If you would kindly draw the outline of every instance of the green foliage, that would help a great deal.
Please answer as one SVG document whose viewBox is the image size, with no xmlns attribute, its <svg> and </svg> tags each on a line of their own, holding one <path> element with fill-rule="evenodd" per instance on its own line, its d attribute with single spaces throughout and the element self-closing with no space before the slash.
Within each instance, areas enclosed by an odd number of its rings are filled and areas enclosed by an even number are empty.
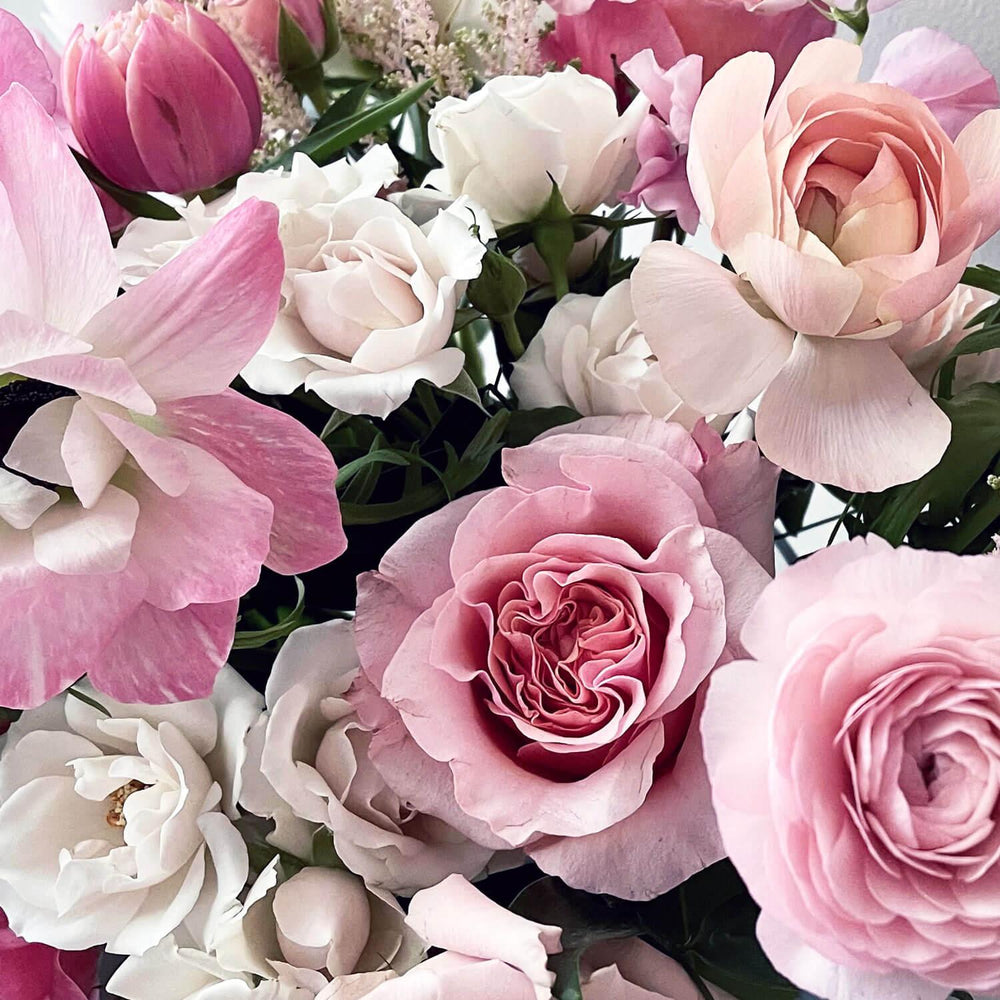
<svg viewBox="0 0 1000 1000">
<path fill-rule="evenodd" d="M 115 184 L 106 177 L 82 154 L 75 150 L 71 150 L 78 164 L 85 175 L 91 182 L 113 198 L 115 202 L 135 216 L 166 221 L 175 221 L 181 217 L 174 208 L 150 194 L 130 191 Z"/>
<path fill-rule="evenodd" d="M 961 553 L 984 551 L 1000 517 L 1000 494 L 990 486 L 987 476 L 1000 471 L 1000 384 L 979 383 L 950 399 L 937 400 L 952 421 L 952 440 L 940 463 L 919 480 L 898 486 L 879 494 L 870 494 L 855 500 L 845 522 L 851 535 L 873 532 L 897 546 L 905 540 L 916 547 L 940 549 Z"/>
<path fill-rule="evenodd" d="M 297 596 L 295 606 L 286 611 L 275 624 L 265 626 L 256 630 L 236 631 L 233 644 L 233 650 L 256 649 L 286 637 L 302 624 L 305 604 L 305 587 L 301 579 L 294 577 Z"/>
<path fill-rule="evenodd" d="M 966 326 L 971 332 L 962 338 L 942 364 L 938 377 L 938 395 L 944 398 L 950 398 L 958 358 L 1000 348 L 1000 299 L 980 311 Z M 967 269 L 964 273 L 962 283 L 1000 296 L 1000 271 L 985 264 Z"/>
</svg>

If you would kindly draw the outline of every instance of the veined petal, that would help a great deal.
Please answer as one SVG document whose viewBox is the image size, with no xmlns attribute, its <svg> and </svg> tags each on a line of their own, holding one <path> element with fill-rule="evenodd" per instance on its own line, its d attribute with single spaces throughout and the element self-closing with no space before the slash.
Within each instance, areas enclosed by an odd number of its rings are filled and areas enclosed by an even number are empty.
<svg viewBox="0 0 1000 1000">
<path fill-rule="evenodd" d="M 939 461 L 951 438 L 951 423 L 885 342 L 798 336 L 789 361 L 767 389 L 759 407 L 755 432 L 762 451 L 770 460 L 796 475 L 858 492 L 875 492 L 919 478 Z"/>
<path fill-rule="evenodd" d="M 124 459 L 126 450 L 107 429 L 88 403 L 78 399 L 74 405 L 63 436 L 60 453 L 77 497 L 85 508 L 93 507 Z"/>
</svg>

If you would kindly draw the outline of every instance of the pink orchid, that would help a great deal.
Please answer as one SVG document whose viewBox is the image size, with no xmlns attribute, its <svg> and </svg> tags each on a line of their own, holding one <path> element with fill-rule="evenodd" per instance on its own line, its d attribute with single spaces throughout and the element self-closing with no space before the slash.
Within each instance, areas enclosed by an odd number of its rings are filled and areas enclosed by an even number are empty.
<svg viewBox="0 0 1000 1000">
<path fill-rule="evenodd" d="M 264 340 L 276 316 L 284 267 L 275 207 L 251 200 L 146 282 L 118 297 L 118 272 L 98 201 L 46 111 L 16 83 L 0 99 L 0 254 L 7 270 L 0 298 L 0 451 L 0 641 L 0 705 L 35 707 L 87 672 L 95 687 L 121 700 L 154 702 L 207 696 L 232 643 L 238 598 L 256 583 L 262 563 L 281 573 L 303 572 L 334 559 L 346 547 L 334 490 L 335 466 L 327 450 L 300 423 L 226 388 Z"/>
</svg>

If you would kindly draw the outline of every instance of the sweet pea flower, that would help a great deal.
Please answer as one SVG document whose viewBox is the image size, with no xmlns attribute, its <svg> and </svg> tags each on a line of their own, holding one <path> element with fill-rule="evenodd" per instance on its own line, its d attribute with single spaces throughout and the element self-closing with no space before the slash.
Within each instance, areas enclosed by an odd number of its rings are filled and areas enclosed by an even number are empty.
<svg viewBox="0 0 1000 1000">
<path fill-rule="evenodd" d="M 898 35 L 885 46 L 872 78 L 873 82 L 895 86 L 924 101 L 952 140 L 980 113 L 1000 105 L 1000 92 L 995 78 L 981 63 L 972 49 L 931 28 L 921 27 Z"/>
<path fill-rule="evenodd" d="M 334 490 L 335 467 L 327 449 L 297 421 L 226 388 L 257 349 L 275 317 L 283 268 L 274 208 L 252 201 L 143 285 L 118 297 L 118 270 L 99 202 L 46 112 L 17 84 L 0 98 L 0 226 L 9 279 L 0 291 L 0 396 L 5 418 L 0 447 L 0 606 L 3 610 L 0 705 L 35 707 L 87 672 L 95 687 L 125 701 L 162 701 L 207 696 L 232 643 L 239 597 L 255 584 L 263 563 L 279 572 L 295 574 L 328 562 L 346 547 Z"/>
<path fill-rule="evenodd" d="M 97 965 L 100 950 L 74 951 L 60 951 L 43 944 L 30 943 L 17 936 L 9 927 L 6 915 L 0 909 L 0 974 L 2 974 L 4 995 L 13 1000 L 88 1000 L 97 982 Z"/>
<path fill-rule="evenodd" d="M 762 53 L 749 53 L 728 63 L 704 88 L 693 117 L 687 166 L 692 191 L 717 247 L 731 258 L 735 274 L 673 243 L 657 242 L 646 248 L 631 280 L 637 318 L 671 385 L 688 404 L 708 412 L 736 412 L 763 392 L 757 414 L 756 435 L 765 456 L 797 475 L 859 492 L 877 491 L 918 478 L 937 463 L 950 440 L 950 423 L 892 349 L 889 337 L 942 303 L 957 285 L 973 251 L 1000 228 L 1000 111 L 983 111 L 952 143 L 926 105 L 897 87 L 856 82 L 862 58 L 859 46 L 831 39 L 808 45 L 772 99 L 774 60 Z"/>
<path fill-rule="evenodd" d="M 784 572 L 766 589 L 741 634 L 751 658 L 721 667 L 711 680 L 702 728 L 715 808 L 727 851 L 762 910 L 756 935 L 776 969 L 805 991 L 828 1000 L 944 1000 L 954 988 L 994 997 L 1000 988 L 1000 890 L 1000 644 L 995 621 L 1000 595 L 1000 559 L 899 548 L 871 536 L 820 551 Z"/>
<path fill-rule="evenodd" d="M 779 81 L 806 44 L 832 34 L 835 26 L 809 3 L 795 3 L 795 9 L 772 13 L 745 9 L 742 0 L 559 0 L 552 4 L 558 14 L 553 31 L 542 40 L 542 55 L 560 65 L 579 59 L 583 71 L 614 84 L 615 70 L 642 50 L 650 49 L 657 64 L 667 71 L 685 56 L 702 56 L 703 82 L 707 82 L 725 62 L 748 51 L 765 51 L 773 56 Z"/>
<path fill-rule="evenodd" d="M 423 814 L 393 792 L 370 761 L 371 729 L 360 720 L 355 704 L 370 704 L 379 700 L 361 676 L 351 622 L 333 621 L 296 630 L 279 652 L 266 686 L 267 713 L 250 735 L 241 802 L 248 811 L 276 821 L 277 829 L 269 841 L 292 852 L 307 850 L 312 831 L 323 825 L 332 832 L 334 846 L 342 862 L 372 885 L 399 894 L 411 894 L 457 871 L 473 877 L 483 872 L 494 851 L 470 841 L 438 818 Z"/>
<path fill-rule="evenodd" d="M 196 940 L 226 885 L 229 871 L 246 865 L 246 846 L 233 824 L 244 734 L 260 709 L 260 697 L 229 667 L 219 675 L 212 698 L 152 708 L 101 698 L 102 710 L 68 695 L 23 715 L 10 729 L 0 763 L 0 903 L 14 931 L 27 939 L 74 951 L 104 944 L 117 954 L 141 954 L 183 926 L 184 932 Z M 93 699 L 97 693 L 85 686 L 83 693 Z"/>
<path fill-rule="evenodd" d="M 78 27 L 63 56 L 63 94 L 69 121 L 88 158 L 112 181 L 132 190 L 180 193 L 206 189 L 244 169 L 259 139 L 262 122 L 261 98 L 252 72 L 226 32 L 193 4 L 167 0 L 140 0 L 127 11 L 114 15 L 95 32 Z"/>
<path fill-rule="evenodd" d="M 429 174 L 425 183 L 452 197 L 466 196 L 483 207 L 495 225 L 505 225 L 533 220 L 550 199 L 554 180 L 568 208 L 575 213 L 588 213 L 604 202 L 615 201 L 618 190 L 631 181 L 637 132 L 650 104 L 644 97 L 637 97 L 620 116 L 613 90 L 605 83 L 569 67 L 561 72 L 532 76 L 502 76 L 491 79 L 469 98 L 446 97 L 436 104 L 431 113 L 428 132 L 432 151 L 443 166 Z M 518 164 L 513 174 L 509 165 Z"/>
<path fill-rule="evenodd" d="M 741 620 L 766 580 L 772 552 L 775 469 L 761 459 L 754 443 L 725 448 L 717 434 L 701 423 L 692 436 L 679 425 L 643 415 L 588 418 L 503 454 L 504 486 L 457 500 L 413 526 L 385 555 L 378 571 L 359 578 L 356 635 L 362 669 L 381 699 L 357 706 L 362 721 L 375 730 L 367 755 L 390 787 L 419 811 L 440 817 L 473 840 L 490 847 L 523 848 L 541 868 L 578 888 L 641 900 L 660 895 L 722 855 L 715 835 L 695 726 L 705 681 L 720 660 L 735 656 Z"/>
<path fill-rule="evenodd" d="M 280 66 L 279 39 L 279 25 L 283 14 L 297 26 L 312 49 L 314 62 L 318 62 L 330 55 L 327 21 L 325 11 L 327 0 L 217 0 L 215 9 L 223 24 L 254 44 L 271 66 L 276 69 L 285 68 Z"/>
</svg>

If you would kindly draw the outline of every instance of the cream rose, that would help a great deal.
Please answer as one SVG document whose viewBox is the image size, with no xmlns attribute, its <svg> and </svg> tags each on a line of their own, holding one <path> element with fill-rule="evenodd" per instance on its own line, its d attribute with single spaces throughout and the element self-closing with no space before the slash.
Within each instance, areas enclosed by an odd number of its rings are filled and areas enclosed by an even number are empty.
<svg viewBox="0 0 1000 1000">
<path fill-rule="evenodd" d="M 0 903 L 17 935 L 64 949 L 78 950 L 106 943 L 110 952 L 141 955 L 171 933 L 198 940 L 232 871 L 246 867 L 246 848 L 233 823 L 245 733 L 262 708 L 259 696 L 230 668 L 220 673 L 212 698 L 162 706 L 126 705 L 101 697 L 107 715 L 67 694 L 25 714 L 11 729 L 0 764 Z"/>
<path fill-rule="evenodd" d="M 429 130 L 431 149 L 444 166 L 428 175 L 427 184 L 456 197 L 464 194 L 483 206 L 496 226 L 531 220 L 539 214 L 550 196 L 554 179 L 569 209 L 586 214 L 628 186 L 635 169 L 635 146 L 638 129 L 649 108 L 649 101 L 639 96 L 621 116 L 613 89 L 604 82 L 568 67 L 561 72 L 532 76 L 504 76 L 494 78 L 467 99 L 444 98 L 432 110 Z"/>
<path fill-rule="evenodd" d="M 396 164 L 386 147 L 378 146 L 354 165 L 341 161 L 320 169 L 304 156 L 296 156 L 291 170 L 243 175 L 234 193 L 206 206 L 196 200 L 184 210 L 181 222 L 138 220 L 128 228 L 118 248 L 126 281 L 144 278 L 241 202 L 253 197 L 277 205 L 286 267 L 280 312 L 268 338 L 241 374 L 252 388 L 264 394 L 289 394 L 304 385 L 331 405 L 347 412 L 386 416 L 404 402 L 420 378 L 442 387 L 457 378 L 465 358 L 458 347 L 448 347 L 456 310 L 468 280 L 479 275 L 485 247 L 475 232 L 490 236 L 490 224 L 463 199 L 417 223 L 398 205 L 374 196 L 396 178 Z"/>
</svg>

